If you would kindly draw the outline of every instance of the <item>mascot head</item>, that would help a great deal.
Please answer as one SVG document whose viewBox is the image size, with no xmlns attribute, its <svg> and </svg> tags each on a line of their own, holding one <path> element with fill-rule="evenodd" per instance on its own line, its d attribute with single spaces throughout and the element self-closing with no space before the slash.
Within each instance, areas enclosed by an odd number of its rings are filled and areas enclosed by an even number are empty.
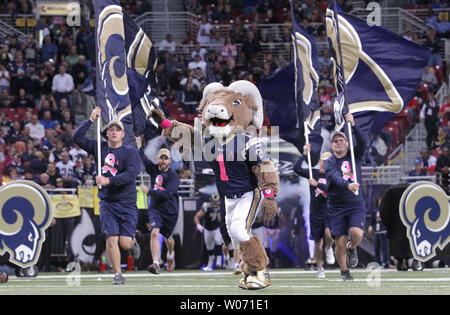
<svg viewBox="0 0 450 315">
<path fill-rule="evenodd" d="M 241 131 L 252 125 L 258 130 L 262 125 L 263 121 L 263 111 L 262 98 L 259 91 L 255 85 L 248 81 L 241 80 L 233 83 L 226 87 L 221 84 L 216 82 L 210 84 L 205 87 L 199 109 L 202 115 L 202 121 L 213 137 L 225 137 L 231 133 Z"/>
</svg>

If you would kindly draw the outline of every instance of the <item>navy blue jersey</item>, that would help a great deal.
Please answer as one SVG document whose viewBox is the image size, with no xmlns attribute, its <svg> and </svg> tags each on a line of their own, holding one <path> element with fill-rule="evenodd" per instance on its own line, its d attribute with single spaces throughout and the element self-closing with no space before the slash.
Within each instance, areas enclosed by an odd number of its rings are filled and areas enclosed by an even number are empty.
<svg viewBox="0 0 450 315">
<path fill-rule="evenodd" d="M 352 210 L 356 210 L 367 211 L 364 201 L 362 185 L 360 185 L 359 194 L 356 195 L 348 189 L 348 185 L 354 181 L 354 177 L 351 159 L 351 153 L 349 149 L 347 155 L 342 158 L 337 158 L 334 154 L 325 162 L 325 170 L 330 179 L 330 183 L 328 187 L 328 207 L 330 215 L 336 214 Z M 367 141 L 357 126 L 352 128 L 354 132 L 356 142 L 355 151 L 354 149 L 358 183 L 361 181 L 361 159 L 365 151 Z"/>
<path fill-rule="evenodd" d="M 231 137 L 223 144 L 219 144 L 218 139 L 205 139 L 204 154 L 211 155 L 214 159 L 209 159 L 209 163 L 215 174 L 217 179 L 218 190 L 225 196 L 230 196 L 244 193 L 253 190 L 258 187 L 257 179 L 252 171 L 252 167 L 268 160 L 263 144 L 260 139 L 249 136 L 241 133 Z"/>
<path fill-rule="evenodd" d="M 326 216 L 328 215 L 327 198 L 327 194 L 328 186 L 330 181 L 326 173 L 324 174 L 320 173 L 320 170 L 312 168 L 312 173 L 313 177 L 318 183 L 318 187 L 309 186 L 310 190 L 310 203 L 311 215 L 319 217 Z M 302 164 L 306 157 L 302 155 L 298 158 L 294 164 L 293 169 L 297 174 L 309 180 L 309 170 L 301 167 Z"/>
<path fill-rule="evenodd" d="M 205 219 L 204 226 L 205 228 L 210 231 L 217 229 L 220 225 L 222 221 L 221 215 L 221 210 L 220 206 L 217 208 L 213 208 L 209 202 L 206 202 L 202 204 L 201 210 L 205 213 L 204 218 Z"/>
<path fill-rule="evenodd" d="M 110 178 L 110 184 L 103 187 L 99 191 L 98 195 L 101 200 L 110 201 L 119 201 L 125 203 L 136 203 L 137 198 L 136 189 L 136 182 L 140 169 L 140 160 L 138 150 L 132 146 L 124 144 L 118 148 L 110 148 L 107 142 L 102 141 L 101 146 L 101 175 Z M 88 153 L 94 155 L 97 163 L 97 141 L 95 140 L 86 138 L 86 134 L 92 123 L 89 119 L 81 123 L 73 135 L 73 141 Z"/>
<path fill-rule="evenodd" d="M 159 170 L 157 165 L 152 162 L 147 158 L 142 150 L 140 150 L 140 155 L 146 171 L 151 177 L 151 185 L 149 193 L 151 203 L 150 208 L 159 210 L 171 214 L 178 213 L 178 190 L 180 182 L 178 174 L 174 170 L 169 167 L 167 171 L 163 172 Z"/>
</svg>

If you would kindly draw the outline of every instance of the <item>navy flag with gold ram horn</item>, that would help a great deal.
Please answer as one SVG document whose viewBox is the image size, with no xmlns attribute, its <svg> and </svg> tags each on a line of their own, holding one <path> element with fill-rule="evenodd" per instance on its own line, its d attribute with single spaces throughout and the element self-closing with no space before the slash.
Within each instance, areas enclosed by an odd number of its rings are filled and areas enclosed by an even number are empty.
<svg viewBox="0 0 450 315">
<path fill-rule="evenodd" d="M 326 13 L 326 21 L 327 35 L 334 64 L 335 83 L 338 94 L 346 95 L 342 103 L 344 115 L 347 108 L 354 115 L 355 121 L 367 136 L 374 137 L 384 124 L 395 116 L 415 95 L 430 54 L 430 50 L 405 39 L 380 26 L 369 26 L 366 21 L 343 12 L 337 8 L 335 0 L 331 0 Z"/>
<path fill-rule="evenodd" d="M 305 144 L 307 135 L 311 146 L 311 155 L 312 165 L 316 164 L 319 158 L 323 140 L 321 136 L 320 117 L 320 105 L 317 95 L 317 91 L 319 83 L 318 58 L 315 38 L 302 28 L 296 20 L 292 8 L 291 12 L 293 25 L 292 34 L 292 42 L 294 46 L 295 84 L 296 91 L 295 91 L 297 110 L 297 121 L 300 132 L 301 142 Z"/>
<path fill-rule="evenodd" d="M 118 0 L 98 0 L 95 8 L 96 18 L 96 92 L 97 104 L 102 110 L 102 118 L 105 123 L 116 119 L 122 121 L 126 132 L 124 143 L 135 144 L 134 136 L 141 133 L 144 129 L 146 117 L 150 110 L 153 97 L 151 91 L 156 88 L 155 70 L 157 61 L 154 47 L 152 42 L 145 34 L 123 11 Z"/>
</svg>

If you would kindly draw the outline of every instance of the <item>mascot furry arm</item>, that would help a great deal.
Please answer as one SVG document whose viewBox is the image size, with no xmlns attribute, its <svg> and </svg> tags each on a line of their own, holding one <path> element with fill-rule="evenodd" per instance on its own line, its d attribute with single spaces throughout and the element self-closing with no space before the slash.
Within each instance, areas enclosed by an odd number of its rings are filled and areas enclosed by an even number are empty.
<svg viewBox="0 0 450 315">
<path fill-rule="evenodd" d="M 219 83 L 213 83 L 209 84 L 205 87 L 199 109 L 201 113 L 201 121 L 204 126 L 209 129 L 210 134 L 216 137 L 226 137 L 234 132 L 235 133 L 250 127 L 257 129 L 261 128 L 263 121 L 263 108 L 261 95 L 255 85 L 248 81 L 237 81 L 226 87 Z M 278 211 L 278 207 L 274 199 L 278 192 L 279 181 L 277 172 L 274 166 L 269 159 L 251 168 L 256 177 L 260 188 L 265 198 L 260 206 L 266 220 L 272 219 Z M 181 145 L 189 147 L 193 147 L 193 142 L 194 127 L 174 120 L 167 120 L 162 110 L 157 108 L 152 110 L 151 116 L 163 129 L 163 135 L 175 143 L 181 141 Z"/>
</svg>

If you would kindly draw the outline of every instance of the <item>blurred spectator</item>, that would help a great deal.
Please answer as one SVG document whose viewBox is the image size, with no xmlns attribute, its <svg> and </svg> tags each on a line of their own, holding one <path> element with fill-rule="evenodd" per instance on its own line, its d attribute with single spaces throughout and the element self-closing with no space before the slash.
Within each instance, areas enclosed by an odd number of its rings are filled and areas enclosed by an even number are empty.
<svg viewBox="0 0 450 315">
<path fill-rule="evenodd" d="M 435 75 L 435 71 L 433 67 L 432 66 L 428 66 L 421 78 L 421 84 L 427 84 L 429 87 L 431 91 L 435 92 L 438 84 L 438 81 Z"/>
<path fill-rule="evenodd" d="M 173 35 L 171 34 L 167 34 L 165 39 L 159 44 L 159 46 L 158 50 L 161 51 L 167 51 L 171 53 L 175 53 L 176 51 L 176 43 L 173 38 Z"/>
<path fill-rule="evenodd" d="M 188 69 L 190 70 L 194 70 L 198 68 L 203 69 L 201 70 L 206 71 L 206 66 L 207 66 L 206 62 L 201 59 L 200 55 L 196 54 L 198 55 L 195 55 L 194 60 L 189 63 L 188 65 Z"/>
<path fill-rule="evenodd" d="M 0 95 L 0 107 L 7 108 L 9 108 L 11 105 L 14 98 L 10 95 L 8 90 L 7 89 L 3 89 Z"/>
<path fill-rule="evenodd" d="M 37 182 L 39 185 L 46 189 L 53 189 L 56 187 L 50 183 L 50 178 L 48 173 L 42 172 L 39 176 Z"/>
<path fill-rule="evenodd" d="M 49 181 L 48 179 L 49 184 L 50 184 L 56 187 L 56 181 L 58 177 L 59 179 L 59 174 L 57 169 L 55 165 L 55 163 L 49 163 L 47 167 L 46 173 L 49 177 Z"/>
<path fill-rule="evenodd" d="M 191 51 L 192 48 L 190 48 L 188 47 L 194 45 L 194 41 L 190 38 L 190 36 L 188 32 L 184 32 L 183 35 L 183 39 L 180 44 L 181 44 L 182 49 L 182 53 L 185 55 L 190 55 Z"/>
<path fill-rule="evenodd" d="M 65 189 L 66 188 L 70 188 L 74 187 L 75 183 L 74 173 L 75 169 L 75 164 L 74 162 L 70 160 L 69 154 L 66 150 L 61 153 L 61 161 L 60 161 L 56 163 L 56 167 L 60 175 L 63 180 Z"/>
<path fill-rule="evenodd" d="M 80 55 L 79 58 L 78 62 L 74 64 L 71 68 L 71 74 L 73 78 L 75 86 L 76 89 L 80 90 L 83 85 L 89 74 L 89 70 L 86 64 L 86 58 L 84 55 Z"/>
<path fill-rule="evenodd" d="M 269 73 L 273 73 L 277 70 L 278 66 L 275 62 L 271 53 L 267 53 L 265 56 L 265 64 L 266 62 L 269 69 Z"/>
<path fill-rule="evenodd" d="M 34 157 L 35 150 L 34 145 L 34 141 L 30 139 L 31 140 L 26 141 L 26 150 L 23 152 L 22 157 L 23 162 L 29 164 L 29 162 L 31 162 Z"/>
<path fill-rule="evenodd" d="M 7 90 L 9 93 L 10 86 L 10 82 L 11 78 L 8 70 L 6 69 L 5 64 L 4 64 L 0 62 L 0 94 L 1 94 L 3 90 Z"/>
<path fill-rule="evenodd" d="M 325 49 L 322 54 L 322 56 L 318 58 L 319 65 L 319 69 L 322 70 L 324 66 L 328 67 L 329 69 L 331 68 L 333 63 L 330 57 L 330 51 L 327 49 Z"/>
<path fill-rule="evenodd" d="M 46 130 L 49 129 L 54 129 L 59 125 L 58 121 L 52 119 L 50 110 L 45 110 L 43 115 L 43 119 L 38 122 L 43 125 Z"/>
<path fill-rule="evenodd" d="M 259 0 L 243 0 L 244 15 L 249 16 L 255 14 L 257 11 L 257 6 L 263 1 Z"/>
<path fill-rule="evenodd" d="M 9 69 L 11 77 L 11 92 L 13 95 L 18 93 L 19 89 L 22 88 L 26 88 L 26 84 L 28 80 L 27 73 L 29 65 L 28 64 L 24 62 L 22 53 L 20 51 L 16 53 L 14 62 L 10 64 L 10 69 Z"/>
<path fill-rule="evenodd" d="M 67 56 L 66 54 L 64 61 L 65 60 L 68 62 L 69 66 L 68 70 L 70 71 L 72 66 L 79 62 L 80 56 L 77 52 L 77 47 L 74 45 L 73 44 L 70 48 L 70 52 Z"/>
<path fill-rule="evenodd" d="M 218 31 L 217 29 L 212 31 L 213 36 L 212 34 L 210 41 L 210 44 L 214 50 L 218 53 L 221 53 L 222 49 L 223 51 L 224 42 L 225 42 L 223 38 L 220 35 L 219 29 Z M 227 45 L 226 42 L 225 45 Z"/>
<path fill-rule="evenodd" d="M 432 51 L 429 59 L 428 66 L 438 66 L 442 67 L 441 48 L 441 40 L 439 36 L 437 36 L 437 32 L 436 29 L 429 29 L 427 32 L 427 38 L 425 44 L 425 46 L 431 47 Z"/>
<path fill-rule="evenodd" d="M 437 158 L 436 165 L 437 181 L 440 186 L 444 189 L 447 194 L 449 193 L 449 183 L 450 161 L 450 150 L 448 145 L 445 145 L 442 150 L 442 151 L 441 155 Z"/>
<path fill-rule="evenodd" d="M 404 39 L 411 41 L 413 41 L 413 32 L 409 29 L 408 29 L 403 36 Z"/>
<path fill-rule="evenodd" d="M 320 86 L 324 86 L 327 88 L 334 87 L 334 81 L 332 73 L 331 74 L 330 69 L 328 66 L 324 66 L 323 65 L 322 70 L 319 74 L 319 84 Z"/>
<path fill-rule="evenodd" d="M 231 7 L 230 0 L 217 0 L 216 11 L 216 18 L 220 21 L 228 21 L 231 17 Z"/>
<path fill-rule="evenodd" d="M 420 114 L 420 119 L 424 121 L 427 134 L 426 143 L 429 150 L 432 150 L 432 145 L 435 141 L 437 137 L 437 131 L 439 123 L 438 115 L 439 107 L 437 103 L 435 102 L 434 93 L 430 92 L 428 94 L 428 100 L 422 107 Z"/>
<path fill-rule="evenodd" d="M 438 17 L 439 21 L 436 27 L 437 31 L 437 33 L 441 36 L 448 38 L 450 34 L 450 22 L 447 20 L 449 19 L 448 14 L 449 14 L 448 11 L 446 12 L 441 12 Z"/>
<path fill-rule="evenodd" d="M 7 44 L 2 44 L 0 50 L 0 63 L 2 63 L 6 65 L 14 60 L 13 55 L 9 52 L 9 48 Z"/>
<path fill-rule="evenodd" d="M 416 158 L 413 164 L 414 165 L 414 169 L 409 172 L 408 175 L 408 176 L 412 177 L 423 176 L 427 176 L 429 175 L 427 170 L 423 168 L 422 167 L 422 161 L 420 158 Z M 409 178 L 408 183 L 412 183 L 420 180 L 422 179 L 410 179 Z"/>
<path fill-rule="evenodd" d="M 183 102 L 184 108 L 185 113 L 190 114 L 194 114 L 197 110 L 196 111 L 197 104 L 199 101 L 201 97 L 200 93 L 200 89 L 197 86 L 193 81 L 194 78 L 191 76 L 189 76 L 186 83 L 184 87 L 184 98 Z"/>
<path fill-rule="evenodd" d="M 35 113 L 32 116 L 31 122 L 24 126 L 29 128 L 30 130 L 30 135 L 34 142 L 40 144 L 42 140 L 45 136 L 45 129 L 43 125 L 38 121 L 38 117 Z"/>
<path fill-rule="evenodd" d="M 249 31 L 247 37 L 244 42 L 242 48 L 242 52 L 243 50 L 246 60 L 248 61 L 252 59 L 252 56 L 258 56 L 259 54 L 260 48 L 260 44 L 256 38 L 255 39 L 255 34 L 251 31 Z"/>
<path fill-rule="evenodd" d="M 66 73 L 66 69 L 63 65 L 59 65 L 59 73 L 53 77 L 52 84 L 52 89 L 56 103 L 59 105 L 62 98 L 66 98 L 70 107 L 72 103 L 71 101 L 72 97 L 71 93 L 74 88 L 74 82 L 73 78 L 70 74 Z"/>
<path fill-rule="evenodd" d="M 23 177 L 23 176 L 25 172 L 25 167 L 21 160 L 21 156 L 19 153 L 15 153 L 13 156 L 13 160 L 8 164 L 7 163 L 7 168 L 14 168 L 16 172 L 16 173 L 19 177 Z"/>
<path fill-rule="evenodd" d="M 420 159 L 421 164 L 421 168 L 429 174 L 427 175 L 432 175 L 434 172 L 436 167 L 436 163 L 437 159 L 433 156 L 427 148 L 422 148 L 420 152 L 421 156 L 417 159 Z"/>
<path fill-rule="evenodd" d="M 17 108 L 33 108 L 34 106 L 33 102 L 29 99 L 26 95 L 25 89 L 21 88 L 19 91 L 19 94 L 15 101 L 13 102 L 12 107 Z"/>
<path fill-rule="evenodd" d="M 6 169 L 6 177 L 5 175 L 2 179 L 2 184 L 5 184 L 11 181 L 17 180 L 20 178 L 18 178 L 16 169 L 14 167 L 10 167 Z"/>
<path fill-rule="evenodd" d="M 438 112 L 438 118 L 440 119 L 442 127 L 443 126 L 447 126 L 448 122 L 450 119 L 450 95 L 448 95 L 446 99 L 446 103 L 442 105 L 441 106 Z"/>
<path fill-rule="evenodd" d="M 18 36 L 14 35 L 10 37 L 12 38 L 11 39 L 9 45 L 9 51 L 13 56 L 17 54 L 19 51 L 20 53 L 22 48 L 21 46 L 17 39 L 17 37 Z"/>
<path fill-rule="evenodd" d="M 23 140 L 21 126 L 19 121 L 14 121 L 12 124 L 12 128 L 10 128 L 6 137 L 7 142 L 10 143 L 16 143 L 14 142 Z"/>
<path fill-rule="evenodd" d="M 41 48 L 41 61 L 42 63 L 52 59 L 53 64 L 57 59 L 58 50 L 57 46 L 52 42 L 50 35 L 49 35 L 44 38 L 44 42 Z"/>
<path fill-rule="evenodd" d="M 87 157 L 88 155 L 89 154 L 78 146 L 78 145 L 74 143 L 72 148 L 69 150 L 69 154 L 71 158 L 71 160 L 75 163 L 82 163 L 83 159 Z"/>
<path fill-rule="evenodd" d="M 438 129 L 437 136 L 436 140 L 433 145 L 433 149 L 438 149 L 436 150 L 441 151 L 443 147 L 448 145 L 449 143 L 449 134 L 447 130 L 446 131 L 447 127 L 441 126 L 439 126 Z"/>
<path fill-rule="evenodd" d="M 197 36 L 197 42 L 199 42 L 201 44 L 209 44 L 210 42 L 210 34 L 212 27 L 212 26 L 207 19 L 207 16 L 204 14 L 202 14 L 201 18 L 200 25 Z"/>
<path fill-rule="evenodd" d="M 195 56 L 198 55 L 201 57 L 201 60 L 205 60 L 205 55 L 207 54 L 207 50 L 203 47 L 201 47 L 199 42 L 196 42 L 194 46 L 194 48 L 191 54 L 191 58 L 194 59 L 195 59 Z"/>
<path fill-rule="evenodd" d="M 60 161 L 61 159 L 61 155 L 64 150 L 64 142 L 60 140 L 58 140 L 56 144 L 54 149 L 52 151 L 49 156 L 49 162 L 51 163 L 55 163 Z"/>
<path fill-rule="evenodd" d="M 235 61 L 237 56 L 237 49 L 236 45 L 233 44 L 232 41 L 231 37 L 228 36 L 226 39 L 225 46 L 222 47 L 221 52 L 222 57 L 223 55 L 224 61 L 233 60 Z"/>
<path fill-rule="evenodd" d="M 44 155 L 41 151 L 37 151 L 34 153 L 34 157 L 31 159 L 30 166 L 30 167 L 33 171 L 33 173 L 35 176 L 45 172 L 47 169 L 47 164 L 48 164 L 44 157 Z"/>
<path fill-rule="evenodd" d="M 327 92 L 326 88 L 323 86 L 319 86 L 318 91 L 318 97 L 321 107 L 322 105 L 326 105 L 330 106 L 332 105 L 330 101 L 330 96 Z"/>
<path fill-rule="evenodd" d="M 438 21 L 437 17 L 434 13 L 434 11 L 430 8 L 428 11 L 427 17 L 425 19 L 427 23 L 435 27 L 437 26 Z"/>
</svg>

